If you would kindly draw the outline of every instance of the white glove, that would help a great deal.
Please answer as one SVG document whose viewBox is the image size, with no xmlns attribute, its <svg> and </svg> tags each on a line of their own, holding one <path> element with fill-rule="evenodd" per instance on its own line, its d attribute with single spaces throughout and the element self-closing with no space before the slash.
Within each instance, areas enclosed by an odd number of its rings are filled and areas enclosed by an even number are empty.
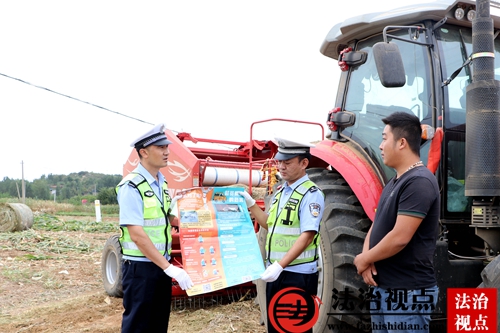
<svg viewBox="0 0 500 333">
<path fill-rule="evenodd" d="M 190 288 L 194 285 L 191 279 L 185 270 L 182 269 L 172 264 L 170 264 L 164 271 L 167 275 L 176 280 L 179 284 L 182 290 L 185 290 Z"/>
<path fill-rule="evenodd" d="M 180 195 L 173 197 L 170 204 L 169 213 L 167 214 L 171 215 L 176 216 L 178 215 L 178 211 L 176 203 L 178 199 L 182 198 L 182 195 Z"/>
<path fill-rule="evenodd" d="M 176 196 L 173 198 L 172 198 L 170 206 L 173 207 L 176 203 L 177 200 L 182 198 L 182 195 L 178 195 Z"/>
<path fill-rule="evenodd" d="M 246 202 L 247 207 L 249 208 L 253 206 L 256 202 L 250 195 L 250 194 L 245 191 L 238 191 L 240 192 L 236 192 L 236 193 L 244 198 Z"/>
<path fill-rule="evenodd" d="M 277 262 L 279 261 L 275 261 L 272 265 L 269 266 L 261 276 L 261 279 L 265 282 L 272 282 L 276 280 L 279 276 L 283 270 L 283 267 Z"/>
</svg>

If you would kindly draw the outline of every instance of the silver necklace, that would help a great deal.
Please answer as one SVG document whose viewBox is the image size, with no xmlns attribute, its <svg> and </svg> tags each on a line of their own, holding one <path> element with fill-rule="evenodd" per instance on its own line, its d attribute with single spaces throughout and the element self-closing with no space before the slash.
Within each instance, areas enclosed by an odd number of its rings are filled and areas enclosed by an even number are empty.
<svg viewBox="0 0 500 333">
<path fill-rule="evenodd" d="M 410 166 L 405 172 L 406 172 L 418 166 L 423 165 L 423 162 L 421 161 L 419 161 L 415 163 Z"/>
</svg>

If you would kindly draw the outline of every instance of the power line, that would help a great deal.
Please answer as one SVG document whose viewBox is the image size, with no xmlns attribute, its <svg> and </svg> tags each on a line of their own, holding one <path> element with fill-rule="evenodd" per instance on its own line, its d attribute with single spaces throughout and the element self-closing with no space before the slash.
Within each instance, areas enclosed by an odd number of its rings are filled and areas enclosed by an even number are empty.
<svg viewBox="0 0 500 333">
<path fill-rule="evenodd" d="M 152 125 L 155 125 L 151 123 L 137 118 L 136 118 L 123 114 L 119 112 L 115 111 L 109 109 L 89 102 L 81 100 L 77 98 L 64 94 L 58 92 L 45 87 L 39 86 L 28 82 L 21 79 L 17 78 L 1 73 L 0 74 L 0 75 L 23 83 L 41 89 L 72 99 L 104 110 L 113 113 L 141 122 Z"/>
</svg>

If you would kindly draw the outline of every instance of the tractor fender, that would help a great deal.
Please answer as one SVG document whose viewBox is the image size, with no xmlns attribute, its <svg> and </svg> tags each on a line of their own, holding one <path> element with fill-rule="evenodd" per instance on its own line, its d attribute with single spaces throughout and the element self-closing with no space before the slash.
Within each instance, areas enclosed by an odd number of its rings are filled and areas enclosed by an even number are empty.
<svg viewBox="0 0 500 333">
<path fill-rule="evenodd" d="M 374 220 L 377 204 L 383 189 L 383 185 L 380 178 L 367 157 L 363 156 L 357 149 L 345 143 L 331 140 L 324 140 L 316 144 L 315 148 L 311 148 L 311 154 L 325 162 L 338 172 L 346 181 L 358 199 L 369 219 Z"/>
</svg>

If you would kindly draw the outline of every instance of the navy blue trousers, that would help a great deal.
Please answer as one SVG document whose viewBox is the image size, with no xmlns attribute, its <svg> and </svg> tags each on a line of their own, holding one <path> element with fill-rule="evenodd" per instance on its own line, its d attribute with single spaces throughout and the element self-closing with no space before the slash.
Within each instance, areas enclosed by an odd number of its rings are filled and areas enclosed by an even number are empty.
<svg viewBox="0 0 500 333">
<path fill-rule="evenodd" d="M 124 309 L 121 333 L 164 333 L 168 331 L 168 326 L 171 306 L 172 286 L 172 279 L 165 274 L 161 268 L 151 262 L 143 262 L 124 260 L 122 266 L 123 303 Z"/>
</svg>

